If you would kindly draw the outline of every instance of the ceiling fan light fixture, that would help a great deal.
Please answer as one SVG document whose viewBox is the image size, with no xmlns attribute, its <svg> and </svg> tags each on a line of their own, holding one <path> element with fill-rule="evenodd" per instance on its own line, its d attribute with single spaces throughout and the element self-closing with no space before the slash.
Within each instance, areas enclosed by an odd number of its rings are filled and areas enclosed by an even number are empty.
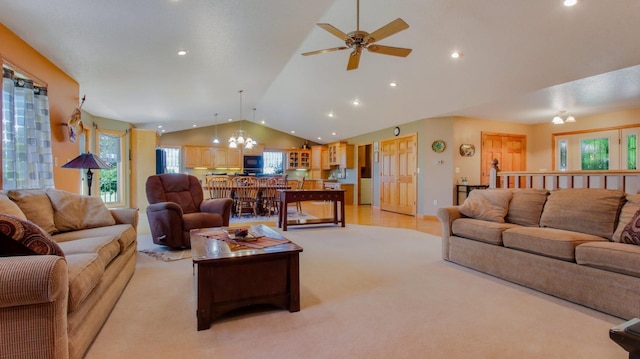
<svg viewBox="0 0 640 359">
<path fill-rule="evenodd" d="M 571 7 L 577 4 L 578 0 L 564 0 L 563 3 L 564 6 L 567 7 Z"/>
<path fill-rule="evenodd" d="M 569 114 L 569 115 L 565 120 L 566 123 L 571 123 L 576 122 L 575 117 L 571 114 Z"/>
</svg>

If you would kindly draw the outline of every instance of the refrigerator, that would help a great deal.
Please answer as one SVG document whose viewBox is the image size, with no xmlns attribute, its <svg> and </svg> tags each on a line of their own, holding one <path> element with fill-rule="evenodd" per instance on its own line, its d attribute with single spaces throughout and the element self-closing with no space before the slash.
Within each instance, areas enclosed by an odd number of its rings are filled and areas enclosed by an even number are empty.
<svg viewBox="0 0 640 359">
<path fill-rule="evenodd" d="M 156 151 L 156 174 L 161 174 L 166 173 L 166 153 L 163 149 L 157 148 Z"/>
</svg>

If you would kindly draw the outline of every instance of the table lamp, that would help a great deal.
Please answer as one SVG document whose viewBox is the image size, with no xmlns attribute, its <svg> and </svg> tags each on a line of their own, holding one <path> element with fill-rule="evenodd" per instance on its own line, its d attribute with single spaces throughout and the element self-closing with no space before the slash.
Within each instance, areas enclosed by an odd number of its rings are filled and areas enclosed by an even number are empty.
<svg viewBox="0 0 640 359">
<path fill-rule="evenodd" d="M 62 166 L 62 168 L 66 168 L 87 169 L 86 173 L 87 177 L 88 195 L 91 196 L 92 173 L 91 169 L 106 169 L 110 168 L 103 160 L 93 154 L 89 152 L 78 155 L 79 156 Z"/>
</svg>

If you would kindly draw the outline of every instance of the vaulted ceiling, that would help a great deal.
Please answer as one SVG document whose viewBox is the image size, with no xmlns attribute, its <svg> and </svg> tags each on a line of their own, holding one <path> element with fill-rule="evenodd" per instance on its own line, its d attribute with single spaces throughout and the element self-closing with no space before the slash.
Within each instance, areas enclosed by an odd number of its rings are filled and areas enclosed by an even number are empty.
<svg viewBox="0 0 640 359">
<path fill-rule="evenodd" d="M 320 142 L 329 142 L 429 117 L 464 116 L 523 123 L 547 122 L 561 109 L 579 116 L 640 107 L 640 0 L 579 0 L 577 6 L 564 7 L 561 0 L 516 1 L 512 0 L 433 0 L 411 1 L 362 0 L 360 7 L 360 29 L 371 32 L 400 17 L 411 27 L 379 42 L 384 45 L 414 49 L 406 58 L 363 52 L 358 70 L 346 71 L 350 49 L 304 57 L 300 53 L 344 45 L 340 39 L 314 25 L 321 22 L 331 24 L 346 33 L 356 29 L 356 0 L 270 1 L 138 0 L 32 0 L 26 1 L 0 0 L 0 21 L 81 84 L 81 95 L 88 97 L 83 108 L 94 115 L 129 122 L 141 128 L 162 128 L 172 131 L 213 124 L 216 112 L 220 122 L 240 118 L 240 89 L 244 90 L 242 97 L 242 115 L 246 119 L 260 121 L 269 127 Z M 464 55 L 456 60 L 449 56 L 455 50 Z M 176 54 L 180 49 L 188 52 L 183 57 Z"/>
</svg>

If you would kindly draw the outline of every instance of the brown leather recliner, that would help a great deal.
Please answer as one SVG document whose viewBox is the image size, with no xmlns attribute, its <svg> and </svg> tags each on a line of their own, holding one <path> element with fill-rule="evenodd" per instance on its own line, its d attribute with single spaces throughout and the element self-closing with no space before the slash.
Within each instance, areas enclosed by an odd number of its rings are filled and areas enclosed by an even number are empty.
<svg viewBox="0 0 640 359">
<path fill-rule="evenodd" d="M 201 228 L 228 226 L 233 202 L 232 198 L 211 199 L 204 201 L 203 189 L 201 184 L 195 176 L 184 174 L 162 174 L 150 176 L 146 182 L 146 193 L 149 204 L 146 211 L 154 243 L 175 248 L 190 247 L 190 230 Z"/>
</svg>

